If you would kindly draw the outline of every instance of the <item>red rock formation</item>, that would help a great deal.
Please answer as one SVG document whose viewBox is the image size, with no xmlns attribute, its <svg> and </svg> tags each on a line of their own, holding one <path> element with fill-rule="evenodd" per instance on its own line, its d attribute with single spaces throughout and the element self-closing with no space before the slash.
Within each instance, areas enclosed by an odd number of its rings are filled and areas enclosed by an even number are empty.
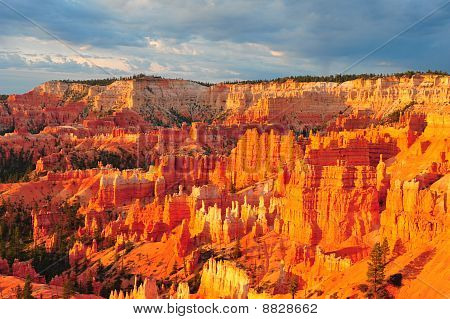
<svg viewBox="0 0 450 319">
<path fill-rule="evenodd" d="M 25 261 L 21 262 L 16 259 L 12 265 L 12 275 L 16 277 L 25 278 L 27 278 L 27 276 L 31 276 L 30 277 L 33 282 L 40 283 L 45 283 L 45 278 L 36 272 L 31 264 L 31 261 Z"/>
<path fill-rule="evenodd" d="M 372 112 L 369 110 L 357 110 L 346 117 L 346 115 L 340 115 L 336 118 L 335 122 L 330 124 L 327 128 L 327 132 L 336 131 L 346 131 L 360 129 L 364 129 L 368 127 L 376 121 L 372 116 Z"/>
<path fill-rule="evenodd" d="M 155 182 L 150 178 L 153 178 L 138 170 L 127 170 L 121 172 L 117 171 L 113 174 L 101 174 L 98 196 L 98 204 L 102 207 L 112 207 L 123 206 L 132 202 L 137 199 L 148 199 L 152 198 L 155 191 Z"/>
<path fill-rule="evenodd" d="M 198 293 L 201 296 L 205 298 L 225 298 L 244 299 L 248 297 L 249 280 L 247 274 L 243 270 L 238 268 L 228 261 L 217 261 L 211 258 L 205 265 L 202 272 L 201 282 Z"/>
<path fill-rule="evenodd" d="M 270 133 L 265 133 L 259 134 L 257 130 L 253 129 L 246 132 L 238 142 L 236 148 L 232 150 L 227 169 L 227 173 L 232 185 L 236 189 L 240 189 L 250 185 L 256 182 L 262 181 L 272 176 L 284 167 L 291 169 L 294 167 L 295 160 L 300 158 L 302 153 L 299 145 L 291 131 L 288 135 L 279 135 L 272 130 Z"/>
<path fill-rule="evenodd" d="M 244 122 L 252 122 L 301 123 L 309 125 L 319 125 L 351 107 L 358 109 L 371 109 L 379 116 L 387 114 L 412 102 L 416 102 L 416 107 L 428 111 L 447 110 L 445 102 L 448 98 L 448 89 L 449 81 L 447 76 L 426 74 L 409 77 L 387 77 L 375 79 L 359 79 L 342 83 L 320 82 L 301 83 L 289 80 L 282 83 L 272 82 L 253 84 L 233 84 L 229 85 L 219 84 L 209 88 L 192 82 L 181 80 L 169 80 L 149 77 L 135 80 L 117 81 L 107 86 L 91 86 L 53 82 L 45 83 L 23 97 L 27 102 L 39 96 L 39 102 L 44 101 L 51 105 L 65 98 L 81 98 L 81 102 L 89 100 L 93 101 L 93 111 L 106 113 L 112 110 L 132 109 L 147 117 L 155 123 L 167 123 L 173 120 L 168 114 L 180 115 L 197 120 L 211 119 L 220 116 L 224 110 L 232 111 L 227 120 L 229 123 Z"/>
<path fill-rule="evenodd" d="M 217 204 L 206 209 L 203 201 L 201 208 L 197 210 L 191 215 L 190 228 L 193 236 L 201 242 L 207 242 L 209 241 L 227 244 L 247 234 L 252 233 L 254 237 L 259 237 L 269 232 L 273 218 L 269 215 L 264 203 L 264 198 L 260 197 L 259 206 L 253 206 L 247 203 L 246 198 L 241 206 L 237 201 L 231 201 L 231 207 L 226 207 L 225 213 L 222 213 L 222 209 L 218 208 Z"/>
<path fill-rule="evenodd" d="M 27 132 L 17 130 L 12 133 L 7 133 L 3 136 L 0 136 L 0 149 L 3 149 L 4 153 L 8 159 L 10 152 L 14 152 L 15 154 L 19 154 L 21 152 L 27 152 L 31 153 L 31 158 L 34 164 L 40 157 L 60 151 L 60 145 L 58 145 L 57 138 L 49 134 L 30 134 Z M 67 144 L 64 141 L 63 144 Z"/>
<path fill-rule="evenodd" d="M 391 186 L 387 193 L 386 209 L 381 216 L 381 236 L 387 237 L 391 243 L 391 247 L 398 246 L 413 246 L 430 241 L 438 235 L 445 232 L 449 227 L 447 215 L 449 206 L 445 203 L 448 190 L 440 191 L 436 189 L 425 188 L 421 182 L 413 180 L 403 182 L 396 180 Z"/>
<path fill-rule="evenodd" d="M 35 243 L 38 243 L 40 239 L 44 238 L 52 234 L 55 230 L 57 226 L 63 224 L 66 220 L 66 216 L 61 212 L 53 212 L 42 210 L 38 211 L 40 212 L 32 211 L 33 225 L 33 238 Z"/>
<path fill-rule="evenodd" d="M 109 299 L 158 299 L 158 294 L 157 290 L 156 281 L 152 278 L 145 278 L 143 283 L 138 286 L 137 283 L 137 278 L 135 278 L 135 282 L 133 290 L 129 292 L 123 292 L 122 290 L 118 291 L 115 290 L 111 292 Z"/>
<path fill-rule="evenodd" d="M 179 257 L 185 257 L 188 253 L 192 246 L 191 238 L 190 234 L 187 220 L 183 220 L 182 224 L 180 225 L 181 229 L 175 235 L 174 234 L 176 243 L 175 248 L 175 254 Z"/>
<path fill-rule="evenodd" d="M 178 156 L 170 155 L 161 157 L 161 162 L 158 167 L 159 175 L 164 177 L 165 192 L 173 192 L 177 190 L 180 185 L 182 185 L 184 189 L 190 190 L 194 186 L 200 186 L 208 183 L 213 174 L 220 163 L 225 160 L 223 157 L 218 157 L 214 155 L 204 156 Z"/>
<path fill-rule="evenodd" d="M 94 238 L 91 245 L 86 245 L 79 241 L 76 241 L 71 249 L 70 248 L 69 255 L 69 261 L 71 266 L 75 266 L 78 262 L 82 260 L 87 259 L 93 254 L 97 252 L 98 248 L 98 246 L 96 241 Z"/>
<path fill-rule="evenodd" d="M 14 118 L 14 124 L 16 129 L 23 128 L 28 130 L 39 131 L 44 127 L 50 125 L 61 125 L 73 123 L 79 116 L 82 110 L 88 105 L 84 102 L 63 101 L 61 97 L 43 92 L 39 93 L 36 89 L 25 94 L 19 95 L 12 95 L 8 97 L 7 102 L 12 118 Z"/>
<path fill-rule="evenodd" d="M 355 131 L 349 132 L 331 133 L 326 136 L 314 135 L 310 136 L 310 143 L 306 146 L 305 157 L 306 162 L 313 165 L 328 166 L 336 165 L 337 161 L 345 162 L 348 165 L 366 165 L 377 166 L 380 154 L 383 154 L 385 160 L 397 154 L 400 150 L 397 146 L 397 141 L 388 135 L 378 130 L 369 130 L 367 131 Z"/>
<path fill-rule="evenodd" d="M 71 170 L 72 166 L 70 161 L 68 157 L 64 154 L 60 152 L 61 153 L 53 153 L 49 155 L 40 158 L 36 163 L 36 170 L 35 168 L 36 173 L 44 173 L 48 171 L 64 170 Z"/>
<path fill-rule="evenodd" d="M 338 256 L 334 253 L 327 254 L 323 253 L 319 246 L 316 246 L 316 252 L 314 261 L 314 265 L 312 268 L 312 272 L 316 271 L 323 274 L 325 272 L 331 273 L 334 272 L 340 272 L 351 267 L 351 260 L 348 258 L 343 258 Z"/>
<path fill-rule="evenodd" d="M 164 206 L 163 220 L 169 227 L 171 229 L 180 224 L 186 219 L 189 219 L 190 215 L 190 211 L 189 198 L 187 195 L 181 194 L 171 196 L 170 195 L 166 196 Z"/>
<path fill-rule="evenodd" d="M 4 275 L 8 275 L 10 271 L 10 268 L 7 260 L 5 259 L 0 258 L 0 274 Z"/>
<path fill-rule="evenodd" d="M 275 212 L 278 216 L 275 228 L 288 235 L 294 240 L 309 244 L 320 244 L 329 248 L 335 247 L 352 238 L 359 240 L 366 234 L 377 228 L 379 223 L 379 212 L 378 193 L 376 189 L 376 176 L 375 169 L 369 166 L 324 166 L 302 165 L 298 162 L 286 189 L 286 197 L 277 199 L 274 203 Z"/>
<path fill-rule="evenodd" d="M 180 282 L 178 285 L 177 289 L 176 298 L 179 299 L 189 299 L 190 292 L 188 283 L 186 282 Z"/>
<path fill-rule="evenodd" d="M 240 84 L 230 85 L 230 91 L 226 102 L 227 108 L 233 111 L 232 115 L 227 121 L 232 122 L 261 121 L 278 122 L 288 124 L 306 123 L 310 125 L 319 125 L 329 120 L 340 112 L 346 111 L 348 107 L 371 110 L 379 117 L 386 115 L 394 110 L 403 108 L 410 103 L 415 104 L 414 109 L 426 111 L 448 111 L 448 106 L 444 103 L 449 97 L 448 93 L 449 77 L 436 75 L 415 75 L 411 77 L 387 77 L 375 79 L 359 79 L 342 83 L 318 82 L 300 83 L 289 80 L 283 83 L 271 82 L 255 84 Z"/>
</svg>

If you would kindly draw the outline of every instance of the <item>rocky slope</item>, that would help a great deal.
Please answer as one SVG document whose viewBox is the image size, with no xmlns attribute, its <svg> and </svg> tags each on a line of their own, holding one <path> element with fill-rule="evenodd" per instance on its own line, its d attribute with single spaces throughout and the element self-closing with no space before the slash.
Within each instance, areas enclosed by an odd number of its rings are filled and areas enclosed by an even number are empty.
<svg viewBox="0 0 450 319">
<path fill-rule="evenodd" d="M 126 108 L 130 108 L 138 112 L 153 124 L 168 124 L 186 121 L 203 121 L 224 120 L 228 123 L 258 122 L 281 123 L 292 126 L 296 129 L 321 125 L 342 113 L 354 109 L 367 109 L 381 117 L 389 114 L 396 110 L 407 108 L 418 111 L 448 112 L 450 108 L 449 101 L 450 77 L 430 74 L 418 74 L 411 77 L 386 77 L 375 79 L 358 79 L 342 83 L 324 82 L 301 83 L 290 80 L 282 83 L 276 82 L 265 82 L 254 84 L 219 84 L 209 87 L 189 81 L 148 77 L 132 80 L 119 80 L 107 86 L 91 86 L 82 84 L 53 81 L 42 84 L 26 95 L 9 97 L 7 103 L 10 112 L 17 113 L 17 118 L 24 116 L 28 118 L 29 106 L 34 105 L 44 107 L 46 123 L 63 122 L 74 119 L 82 110 L 84 105 L 97 114 L 104 115 Z M 66 106 L 68 112 L 66 118 L 61 118 L 59 114 L 62 109 L 54 110 L 50 108 L 51 100 L 59 103 L 73 103 Z M 17 100 L 23 100 L 27 95 L 28 110 L 22 110 Z M 8 126 L 7 116 L 2 116 L 4 127 Z"/>
</svg>

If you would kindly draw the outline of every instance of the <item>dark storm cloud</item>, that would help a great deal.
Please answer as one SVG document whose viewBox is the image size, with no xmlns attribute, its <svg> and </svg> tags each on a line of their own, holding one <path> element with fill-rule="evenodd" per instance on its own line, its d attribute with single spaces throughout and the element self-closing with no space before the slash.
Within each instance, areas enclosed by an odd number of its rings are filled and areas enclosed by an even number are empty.
<svg viewBox="0 0 450 319">
<path fill-rule="evenodd" d="M 109 14 L 107 9 L 97 6 L 90 1 L 45 0 L 41 1 L 17 0 L 5 0 L 4 2 L 8 4 L 24 16 L 34 21 L 43 27 L 51 33 L 64 40 L 76 43 L 82 43 L 109 47 L 119 45 L 137 45 L 141 40 L 138 35 L 134 36 L 132 32 L 128 29 L 122 29 L 121 24 L 119 19 L 113 15 Z M 49 36 L 39 30 L 20 15 L 12 11 L 8 8 L 0 4 L 0 27 L 2 31 L 2 35 L 10 34 L 15 35 L 30 35 L 47 38 Z"/>
</svg>

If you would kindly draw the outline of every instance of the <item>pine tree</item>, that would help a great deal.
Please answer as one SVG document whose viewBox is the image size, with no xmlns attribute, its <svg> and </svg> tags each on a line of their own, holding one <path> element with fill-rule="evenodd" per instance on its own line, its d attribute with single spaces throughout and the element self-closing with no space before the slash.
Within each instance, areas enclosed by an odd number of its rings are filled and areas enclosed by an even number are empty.
<svg viewBox="0 0 450 319">
<path fill-rule="evenodd" d="M 173 265 L 171 273 L 172 275 L 176 273 L 177 273 L 178 269 L 178 265 L 176 259 Z"/>
<path fill-rule="evenodd" d="M 188 274 L 187 273 L 187 265 L 186 260 L 187 259 L 183 258 L 183 267 L 184 277 L 186 278 Z"/>
<path fill-rule="evenodd" d="M 89 294 L 93 294 L 94 292 L 93 286 L 93 282 L 92 279 L 89 279 L 86 283 L 86 293 Z"/>
<path fill-rule="evenodd" d="M 370 289 L 368 291 L 368 296 L 374 296 L 378 299 L 380 288 L 383 288 L 384 276 L 385 276 L 384 272 L 385 266 L 383 262 L 384 257 L 383 256 L 383 252 L 380 243 L 376 243 L 373 248 L 370 257 L 372 258 L 368 264 L 367 278 L 370 285 Z"/>
<path fill-rule="evenodd" d="M 295 295 L 298 289 L 298 281 L 296 277 L 294 275 L 291 280 L 290 286 L 290 290 L 292 298 L 293 299 L 295 299 Z"/>
<path fill-rule="evenodd" d="M 98 281 L 103 282 L 105 278 L 105 268 L 100 259 L 98 264 L 97 271 L 97 276 L 96 276 Z"/>
<path fill-rule="evenodd" d="M 23 299 L 23 295 L 22 288 L 18 285 L 15 290 L 16 294 L 16 299 Z"/>
<path fill-rule="evenodd" d="M 5 241 L 0 238 L 0 258 L 5 258 L 6 256 L 7 249 L 6 248 L 6 241 Z"/>
<path fill-rule="evenodd" d="M 382 242 L 381 248 L 383 256 L 383 264 L 386 264 L 387 262 L 388 257 L 390 252 L 389 244 L 386 237 L 385 239 L 384 237 L 383 244 Z"/>
<path fill-rule="evenodd" d="M 34 297 L 32 295 L 32 288 L 31 279 L 30 275 L 27 275 L 26 279 L 22 293 L 22 298 L 25 299 L 34 299 Z"/>
<path fill-rule="evenodd" d="M 63 299 L 68 299 L 73 295 L 74 291 L 74 287 L 73 282 L 69 279 L 65 281 L 63 287 L 63 296 L 62 294 Z"/>
</svg>

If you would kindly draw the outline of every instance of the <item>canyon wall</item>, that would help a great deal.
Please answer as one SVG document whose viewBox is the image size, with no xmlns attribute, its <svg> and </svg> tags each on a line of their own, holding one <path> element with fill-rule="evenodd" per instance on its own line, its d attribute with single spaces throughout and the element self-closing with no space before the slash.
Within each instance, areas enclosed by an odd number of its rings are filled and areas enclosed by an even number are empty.
<svg viewBox="0 0 450 319">
<path fill-rule="evenodd" d="M 396 156 L 396 161 L 386 170 L 391 180 L 390 186 L 387 190 L 386 208 L 381 215 L 381 235 L 387 238 L 392 246 L 401 251 L 405 248 L 412 248 L 431 241 L 439 235 L 445 233 L 449 230 L 450 221 L 448 217 L 449 205 L 449 177 L 450 167 L 448 159 L 450 155 L 450 116 L 430 113 L 424 119 L 426 126 L 423 132 L 408 149 L 401 152 Z"/>
<path fill-rule="evenodd" d="M 276 174 L 284 168 L 291 170 L 293 169 L 295 160 L 301 158 L 303 153 L 300 145 L 291 131 L 287 135 L 282 135 L 272 130 L 268 133 L 259 133 L 255 128 L 247 131 L 238 141 L 236 146 L 231 152 L 228 163 L 227 170 L 227 174 L 233 188 L 236 189 L 241 189 L 257 182 L 262 181 Z"/>
<path fill-rule="evenodd" d="M 209 121 L 226 117 L 226 123 L 240 123 L 257 122 L 280 123 L 300 128 L 307 126 L 321 125 L 351 108 L 369 110 L 380 117 L 407 106 L 412 110 L 427 112 L 447 112 L 450 108 L 448 104 L 450 80 L 448 76 L 428 74 L 417 74 L 410 77 L 387 77 L 372 79 L 358 79 L 342 83 L 326 82 L 311 82 L 303 83 L 290 80 L 283 82 L 264 82 L 253 84 L 218 84 L 208 87 L 189 81 L 146 77 L 134 80 L 119 80 L 107 86 L 89 86 L 73 83 L 69 84 L 55 81 L 44 83 L 29 94 L 33 96 L 51 96 L 68 99 L 75 98 L 95 112 L 104 114 L 126 108 L 130 108 L 138 112 L 154 124 L 163 123 L 172 123 L 186 119 L 197 121 Z M 65 122 L 73 117 L 68 112 L 67 118 L 58 120 Z M 74 105 L 66 108 L 76 110 L 81 111 Z M 10 96 L 11 102 L 18 97 Z"/>
<path fill-rule="evenodd" d="M 303 165 L 298 162 L 286 187 L 286 196 L 273 199 L 275 212 L 277 220 L 275 230 L 288 235 L 292 240 L 310 244 L 320 244 L 327 249 L 336 249 L 344 242 L 351 239 L 361 241 L 362 237 L 377 228 L 379 223 L 379 208 L 378 193 L 376 187 L 376 170 L 370 166 L 325 166 Z"/>
</svg>

